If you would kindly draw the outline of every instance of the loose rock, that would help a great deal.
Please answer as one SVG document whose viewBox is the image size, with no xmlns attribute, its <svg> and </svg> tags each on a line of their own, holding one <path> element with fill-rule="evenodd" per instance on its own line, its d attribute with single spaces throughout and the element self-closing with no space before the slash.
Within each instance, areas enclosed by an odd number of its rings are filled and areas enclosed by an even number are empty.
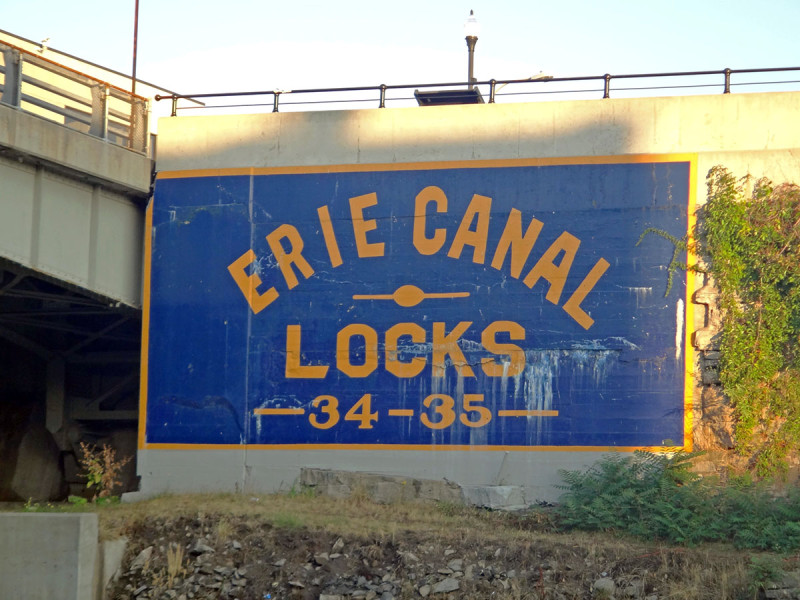
<svg viewBox="0 0 800 600">
<path fill-rule="evenodd" d="M 154 548 L 153 546 L 149 546 L 141 551 L 134 560 L 131 564 L 130 569 L 133 571 L 140 570 L 149 562 L 153 552 Z"/>
<path fill-rule="evenodd" d="M 604 577 L 595 581 L 593 585 L 593 590 L 596 595 L 601 598 L 611 598 L 614 594 L 616 590 L 616 585 L 613 579 L 608 577 Z"/>
<path fill-rule="evenodd" d="M 447 578 L 435 584 L 432 589 L 432 593 L 443 593 L 455 591 L 460 588 L 460 583 L 457 579 L 451 578 Z"/>
</svg>

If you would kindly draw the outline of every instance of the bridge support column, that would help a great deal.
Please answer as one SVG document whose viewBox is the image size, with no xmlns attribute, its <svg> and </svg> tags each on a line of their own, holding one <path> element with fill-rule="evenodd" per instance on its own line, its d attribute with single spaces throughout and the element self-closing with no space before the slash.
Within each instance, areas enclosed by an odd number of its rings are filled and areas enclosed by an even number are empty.
<svg viewBox="0 0 800 600">
<path fill-rule="evenodd" d="M 46 368 L 46 409 L 45 426 L 50 432 L 54 434 L 62 428 L 65 418 L 65 365 L 63 359 L 58 358 L 48 361 Z"/>
</svg>

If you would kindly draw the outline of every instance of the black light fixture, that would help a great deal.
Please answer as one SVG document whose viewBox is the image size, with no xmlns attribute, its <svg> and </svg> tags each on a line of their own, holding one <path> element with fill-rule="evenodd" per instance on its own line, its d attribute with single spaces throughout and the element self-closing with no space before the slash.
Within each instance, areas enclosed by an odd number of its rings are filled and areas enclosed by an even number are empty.
<svg viewBox="0 0 800 600">
<path fill-rule="evenodd" d="M 423 91 L 415 90 L 414 95 L 420 106 L 464 104 L 482 104 L 484 101 L 479 89 L 474 86 L 475 79 L 473 74 L 474 68 L 474 51 L 480 29 L 478 22 L 474 15 L 474 11 L 470 9 L 470 14 L 464 25 L 465 37 L 468 49 L 468 85 L 466 89 Z"/>
<path fill-rule="evenodd" d="M 471 89 L 460 89 L 427 91 L 415 90 L 414 94 L 419 106 L 451 105 L 458 104 L 483 104 L 484 100 L 478 88 Z"/>
</svg>

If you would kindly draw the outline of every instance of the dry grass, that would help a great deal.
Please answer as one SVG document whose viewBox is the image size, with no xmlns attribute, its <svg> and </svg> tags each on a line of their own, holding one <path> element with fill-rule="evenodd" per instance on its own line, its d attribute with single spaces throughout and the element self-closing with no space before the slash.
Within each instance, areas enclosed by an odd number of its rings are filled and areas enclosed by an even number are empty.
<svg viewBox="0 0 800 600">
<path fill-rule="evenodd" d="M 257 496 L 226 494 L 197 494 L 187 495 L 164 496 L 136 503 L 97 507 L 103 538 L 113 538 L 122 534 L 130 522 L 151 518 L 166 518 L 189 514 L 217 515 L 215 535 L 223 539 L 230 534 L 230 518 L 234 517 L 273 522 L 292 522 L 296 525 L 359 536 L 367 536 L 377 533 L 388 533 L 399 528 L 409 531 L 434 532 L 450 535 L 460 532 L 490 533 L 503 518 L 501 514 L 493 515 L 461 507 L 457 511 L 432 509 L 432 505 L 410 504 L 379 505 L 362 496 L 355 499 L 335 499 L 326 497 L 290 496 L 278 494 Z"/>
<path fill-rule="evenodd" d="M 171 586 L 176 577 L 181 576 L 185 576 L 184 557 L 184 549 L 182 545 L 173 543 L 167 548 L 166 556 L 167 558 L 167 587 Z"/>
</svg>

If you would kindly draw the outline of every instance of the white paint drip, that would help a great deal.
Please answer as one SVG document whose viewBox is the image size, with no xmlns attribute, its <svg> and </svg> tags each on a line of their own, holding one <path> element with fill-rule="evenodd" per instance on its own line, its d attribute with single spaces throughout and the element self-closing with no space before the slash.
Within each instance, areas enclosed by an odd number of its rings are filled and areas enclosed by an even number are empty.
<svg viewBox="0 0 800 600">
<path fill-rule="evenodd" d="M 567 384 L 584 388 L 587 384 L 585 378 L 589 377 L 594 387 L 602 388 L 605 380 L 609 377 L 621 349 L 639 349 L 623 338 L 614 338 L 611 348 L 601 340 L 584 340 L 572 345 L 580 348 L 543 350 L 529 350 L 525 352 L 526 364 L 523 370 L 513 376 L 508 375 L 509 361 L 502 361 L 504 374 L 497 378 L 483 378 L 482 392 L 485 398 L 483 403 L 496 415 L 497 411 L 513 407 L 539 411 L 553 410 L 559 395 L 558 387 L 562 370 L 566 368 L 570 375 Z M 443 377 L 431 377 L 430 384 L 430 394 L 445 394 L 457 399 L 462 397 L 465 390 L 465 378 L 457 373 L 452 364 L 448 364 Z M 528 443 L 533 445 L 542 444 L 553 421 L 552 417 L 529 416 L 526 420 L 526 435 Z M 486 443 L 488 429 L 477 428 L 470 431 L 470 444 Z M 496 422 L 501 427 L 510 426 L 516 421 L 506 418 Z M 420 385 L 420 402 L 429 392 Z M 437 432 L 431 430 L 431 443 L 437 443 Z M 453 426 L 462 427 L 457 419 Z"/>
<path fill-rule="evenodd" d="M 571 342 L 570 345 L 573 349 L 582 350 L 616 350 L 625 349 L 635 351 L 640 350 L 640 347 L 621 336 L 612 336 L 602 339 L 583 340 Z"/>
<path fill-rule="evenodd" d="M 616 358 L 617 353 L 610 350 L 593 351 L 589 352 L 584 350 L 577 350 L 569 353 L 569 356 L 576 362 L 575 367 L 582 373 L 590 372 L 595 385 L 599 386 L 607 375 L 608 363 Z"/>
<path fill-rule="evenodd" d="M 551 410 L 553 406 L 553 385 L 559 375 L 560 368 L 559 359 L 563 351 L 559 350 L 547 350 L 543 351 L 526 351 L 526 365 L 524 371 L 524 394 L 525 406 L 527 410 Z M 549 418 L 529 416 L 527 426 L 529 442 L 536 444 L 541 444 L 544 431 L 549 428 Z"/>
<path fill-rule="evenodd" d="M 676 305 L 676 326 L 675 341 L 676 349 L 675 356 L 678 361 L 681 359 L 683 343 L 683 336 L 685 313 L 683 300 L 679 299 Z"/>
<path fill-rule="evenodd" d="M 636 307 L 639 308 L 644 304 L 647 297 L 651 295 L 653 291 L 653 287 L 627 287 L 628 290 L 636 295 Z"/>
<path fill-rule="evenodd" d="M 414 356 L 426 356 L 432 352 L 432 343 L 427 342 L 421 343 L 405 343 L 401 341 L 397 343 L 397 348 L 398 354 L 402 353 Z"/>
<path fill-rule="evenodd" d="M 457 341 L 457 345 L 463 350 L 469 352 L 479 352 L 483 351 L 483 347 L 481 343 L 476 341 L 462 338 Z"/>
</svg>

